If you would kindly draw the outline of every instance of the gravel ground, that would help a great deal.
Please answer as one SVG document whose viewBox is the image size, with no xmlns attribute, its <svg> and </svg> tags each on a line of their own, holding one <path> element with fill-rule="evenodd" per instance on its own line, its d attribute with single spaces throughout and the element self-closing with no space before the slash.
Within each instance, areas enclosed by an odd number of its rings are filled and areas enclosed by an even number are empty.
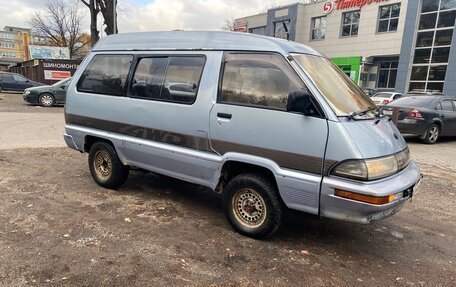
<svg viewBox="0 0 456 287">
<path fill-rule="evenodd" d="M 289 212 L 283 227 L 276 235 L 265 241 L 252 240 L 235 233 L 224 218 L 219 196 L 201 187 L 151 173 L 132 172 L 126 184 L 117 191 L 101 188 L 91 179 L 87 165 L 87 155 L 65 148 L 54 147 L 50 142 L 46 148 L 13 148 L 0 150 L 0 213 L 3 223 L 0 227 L 0 286 L 456 286 L 456 226 L 455 167 L 456 143 L 451 138 L 432 146 L 420 144 L 410 137 L 408 141 L 413 159 L 419 163 L 425 175 L 420 193 L 395 216 L 371 225 L 359 225 L 324 219 L 295 212 Z M 62 112 L 62 108 L 40 109 L 29 107 L 18 101 L 8 111 L 0 100 L 0 120 L 9 112 Z"/>
</svg>

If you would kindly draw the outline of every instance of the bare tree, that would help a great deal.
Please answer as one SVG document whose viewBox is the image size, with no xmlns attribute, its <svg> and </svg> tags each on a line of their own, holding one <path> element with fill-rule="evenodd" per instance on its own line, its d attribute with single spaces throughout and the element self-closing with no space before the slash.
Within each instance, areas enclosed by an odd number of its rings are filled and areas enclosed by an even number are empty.
<svg viewBox="0 0 456 287">
<path fill-rule="evenodd" d="M 90 21 L 91 41 L 91 46 L 94 46 L 99 39 L 99 32 L 97 28 L 97 17 L 100 11 L 99 7 L 98 2 L 97 0 L 89 0 L 89 2 L 85 1 L 86 0 L 81 0 L 82 3 L 89 8 L 90 14 Z"/>
<path fill-rule="evenodd" d="M 117 11 L 116 13 L 117 5 L 117 1 L 115 0 L 96 0 L 98 4 L 100 10 L 103 16 L 106 27 L 104 30 L 107 35 L 118 33 L 117 20 Z"/>
<path fill-rule="evenodd" d="M 228 19 L 225 19 L 223 26 L 220 28 L 224 31 L 234 31 L 234 19 L 230 18 L 226 18 Z"/>
<path fill-rule="evenodd" d="M 117 0 L 79 0 L 90 10 L 90 23 L 91 37 L 91 41 L 92 47 L 99 39 L 99 32 L 97 28 L 97 17 L 100 12 L 102 13 L 105 26 L 106 24 L 105 33 L 108 35 L 118 32 L 117 23 L 118 22 L 113 19 L 117 20 L 117 13 L 113 12 L 117 9 Z M 113 26 L 115 22 L 115 27 Z"/>
<path fill-rule="evenodd" d="M 42 37 L 47 39 L 47 43 L 53 46 L 62 47 L 68 47 L 69 49 L 70 58 L 81 56 L 82 48 L 89 43 L 84 41 L 84 35 L 81 28 L 81 23 L 84 16 L 79 9 L 79 5 L 69 5 L 62 0 L 55 0 L 53 1 L 49 1 L 45 4 L 45 8 L 43 12 L 36 12 L 29 21 L 29 23 L 32 28 L 32 34 L 38 36 Z"/>
</svg>

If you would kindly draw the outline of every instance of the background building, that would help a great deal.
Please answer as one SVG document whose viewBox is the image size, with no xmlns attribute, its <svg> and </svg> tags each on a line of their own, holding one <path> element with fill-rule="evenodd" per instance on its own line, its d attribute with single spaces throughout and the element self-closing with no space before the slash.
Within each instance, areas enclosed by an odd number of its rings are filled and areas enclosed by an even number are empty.
<svg viewBox="0 0 456 287">
<path fill-rule="evenodd" d="M 28 46 L 30 42 L 30 30 L 22 28 L 6 26 L 4 30 L 0 30 L 0 70 L 7 70 L 10 65 L 27 60 L 29 60 Z"/>
<path fill-rule="evenodd" d="M 265 13 L 236 19 L 236 30 L 256 34 L 289 39 L 312 47 L 329 57 L 348 75 L 363 88 L 371 88 L 381 90 L 394 90 L 405 92 L 414 89 L 432 89 L 443 90 L 446 94 L 456 96 L 456 49 L 451 48 L 456 44 L 453 38 L 456 14 L 456 0 L 377 0 L 367 1 L 345 0 L 330 0 L 304 4 L 298 3 L 270 9 Z"/>
</svg>

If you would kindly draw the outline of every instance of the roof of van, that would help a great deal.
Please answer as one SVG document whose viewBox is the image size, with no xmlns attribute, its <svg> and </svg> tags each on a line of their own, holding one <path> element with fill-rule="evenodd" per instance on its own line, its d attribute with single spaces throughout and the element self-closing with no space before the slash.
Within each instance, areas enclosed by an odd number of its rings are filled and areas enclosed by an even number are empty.
<svg viewBox="0 0 456 287">
<path fill-rule="evenodd" d="M 124 33 L 107 36 L 100 39 L 93 49 L 93 51 L 109 51 L 132 50 L 228 50 L 251 51 L 269 51 L 287 54 L 292 52 L 318 55 L 322 55 L 310 47 L 298 43 L 281 39 L 256 35 L 248 33 L 228 32 L 179 31 L 171 31 L 169 32 L 154 32 Z"/>
</svg>

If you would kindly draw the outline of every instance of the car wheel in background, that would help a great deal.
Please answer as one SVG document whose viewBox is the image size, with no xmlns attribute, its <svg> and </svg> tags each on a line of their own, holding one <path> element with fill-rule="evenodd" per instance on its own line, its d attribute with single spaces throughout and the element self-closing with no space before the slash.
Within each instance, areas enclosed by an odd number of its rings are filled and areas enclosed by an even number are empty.
<svg viewBox="0 0 456 287">
<path fill-rule="evenodd" d="M 95 143 L 94 143 L 90 149 L 88 161 L 90 171 L 93 178 L 98 185 L 108 188 L 115 189 L 125 183 L 129 174 L 129 170 L 119 159 L 113 146 L 106 142 L 100 141 Z"/>
<path fill-rule="evenodd" d="M 271 181 L 263 176 L 256 174 L 241 174 L 230 180 L 224 189 L 222 196 L 225 215 L 233 228 L 240 233 L 250 237 L 259 239 L 268 237 L 278 230 L 281 225 L 284 211 L 284 206 L 278 194 L 277 189 Z"/>
<path fill-rule="evenodd" d="M 3 88 L 1 84 L 0 86 L 0 91 L 1 93 Z"/>
<path fill-rule="evenodd" d="M 429 144 L 434 144 L 438 139 L 440 135 L 440 129 L 438 125 L 434 124 L 432 124 L 428 129 L 422 140 L 424 143 Z"/>
<path fill-rule="evenodd" d="M 50 107 L 54 106 L 55 102 L 55 99 L 53 95 L 48 93 L 44 93 L 40 95 L 38 99 L 39 104 L 44 107 Z"/>
</svg>

